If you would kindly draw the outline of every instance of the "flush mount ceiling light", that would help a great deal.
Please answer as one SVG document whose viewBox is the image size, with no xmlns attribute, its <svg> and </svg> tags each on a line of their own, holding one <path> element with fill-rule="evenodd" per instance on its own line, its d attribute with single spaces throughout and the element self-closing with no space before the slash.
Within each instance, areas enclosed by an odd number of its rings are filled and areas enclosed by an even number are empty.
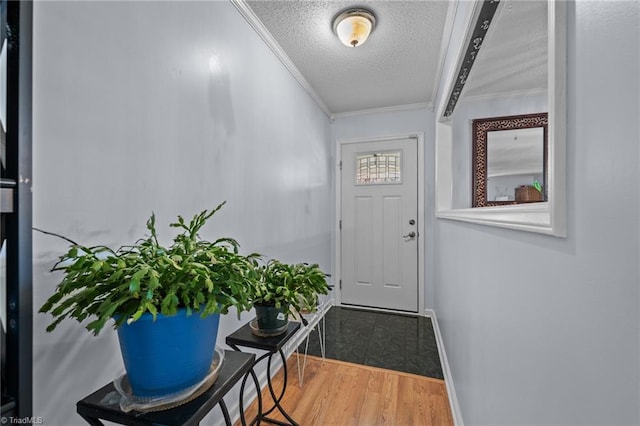
<svg viewBox="0 0 640 426">
<path fill-rule="evenodd" d="M 350 9 L 341 13 L 334 19 L 333 28 L 338 37 L 344 45 L 351 47 L 356 47 L 362 45 L 366 40 L 375 27 L 376 21 L 375 15 L 371 11 L 364 9 Z"/>
</svg>

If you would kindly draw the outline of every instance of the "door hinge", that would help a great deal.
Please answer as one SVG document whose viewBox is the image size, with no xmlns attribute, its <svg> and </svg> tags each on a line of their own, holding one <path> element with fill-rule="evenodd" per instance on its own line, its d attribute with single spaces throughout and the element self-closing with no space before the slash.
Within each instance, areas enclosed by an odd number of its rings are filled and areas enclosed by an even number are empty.
<svg viewBox="0 0 640 426">
<path fill-rule="evenodd" d="M 341 291 L 342 289 L 342 281 L 340 278 L 339 283 L 339 287 Z"/>
<path fill-rule="evenodd" d="M 339 220 L 339 230 L 342 230 L 342 220 Z"/>
<path fill-rule="evenodd" d="M 343 164 L 342 160 L 340 160 L 339 165 L 339 169 L 342 170 L 342 166 Z"/>
</svg>

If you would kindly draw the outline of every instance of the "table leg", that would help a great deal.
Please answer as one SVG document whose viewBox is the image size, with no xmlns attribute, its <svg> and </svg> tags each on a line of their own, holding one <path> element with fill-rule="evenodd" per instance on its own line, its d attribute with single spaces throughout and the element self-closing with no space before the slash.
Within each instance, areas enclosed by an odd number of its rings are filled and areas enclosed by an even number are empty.
<svg viewBox="0 0 640 426">
<path fill-rule="evenodd" d="M 273 353 L 269 355 L 267 370 L 267 378 L 269 390 L 275 405 L 261 416 L 268 422 L 284 426 L 298 426 L 297 422 L 287 413 L 281 405 L 280 402 L 285 394 L 288 378 L 287 360 L 282 350 L 278 350 L 283 363 L 283 369 L 284 381 L 282 390 L 279 397 L 276 397 L 272 382 L 270 369 L 271 365 L 271 359 L 274 354 Z M 290 423 L 286 423 L 266 417 L 269 414 L 276 408 Z"/>
<path fill-rule="evenodd" d="M 322 324 L 321 329 L 322 327 L 322 336 L 319 334 L 321 334 L 320 327 L 320 323 L 319 321 L 317 330 L 320 343 L 322 358 L 325 359 L 326 343 L 326 336 L 325 317 L 323 312 L 323 316 L 321 320 Z"/>
<path fill-rule="evenodd" d="M 252 366 L 252 369 L 247 373 L 243 379 L 240 390 L 239 403 L 240 418 L 242 426 L 246 426 L 246 421 L 244 411 L 244 391 L 247 379 L 251 376 L 255 386 L 257 394 L 258 406 L 258 414 L 250 423 L 251 426 L 257 421 L 258 426 L 260 423 L 260 418 L 262 411 L 262 398 L 260 385 Z"/>
<path fill-rule="evenodd" d="M 95 426 L 104 426 L 104 422 L 103 424 L 98 418 L 89 417 L 82 414 L 78 414 L 85 420 L 90 424 L 88 425 Z"/>
<path fill-rule="evenodd" d="M 271 380 L 271 362 L 273 354 L 271 354 L 268 359 L 267 370 L 268 385 L 271 396 L 274 402 L 278 405 L 284 395 L 286 389 L 287 383 L 287 372 L 286 359 L 283 358 L 284 383 L 280 393 L 279 397 L 276 397 Z M 265 414 L 269 414 L 276 407 L 274 406 Z M 281 356 L 283 356 L 281 350 L 280 352 Z"/>
<path fill-rule="evenodd" d="M 305 346 L 302 367 L 300 364 L 300 355 L 299 350 L 300 349 L 296 348 L 296 356 L 298 371 L 298 376 L 299 386 L 302 387 L 304 380 L 304 374 L 306 367 L 306 363 L 307 359 L 310 334 L 307 334 L 305 341 Z"/>
<path fill-rule="evenodd" d="M 298 374 L 299 386 L 302 387 L 304 380 L 304 373 L 306 368 L 306 364 L 308 352 L 309 341 L 311 333 L 315 330 L 318 334 L 321 355 L 324 360 L 325 358 L 325 337 L 326 339 L 325 330 L 325 318 L 323 313 L 322 319 L 316 323 L 314 330 L 310 330 L 305 339 L 305 346 L 303 359 L 302 366 L 300 364 L 300 355 L 299 350 L 300 349 L 296 348 L 296 357 L 298 369 Z"/>
<path fill-rule="evenodd" d="M 261 421 L 284 426 L 299 426 L 284 409 L 280 404 L 286 389 L 288 378 L 287 360 L 281 348 L 278 352 L 280 354 L 283 364 L 284 382 L 282 390 L 277 398 L 271 379 L 271 360 L 275 352 L 268 352 L 259 358 L 255 360 L 251 369 L 244 377 L 241 385 L 239 407 L 242 426 L 246 426 L 246 420 L 244 416 L 244 391 L 248 377 L 250 374 L 256 388 L 258 401 L 258 415 L 249 423 L 251 426 L 255 424 L 260 425 Z M 270 394 L 274 404 L 269 410 L 263 413 L 261 389 L 253 367 L 263 360 L 268 357 L 267 372 L 267 382 Z M 267 415 L 277 409 L 291 423 L 285 423 L 275 419 L 268 418 Z M 240 351 L 236 345 L 229 344 L 235 351 Z"/>
<path fill-rule="evenodd" d="M 223 414 L 225 420 L 225 424 L 228 426 L 232 426 L 232 424 L 228 410 L 224 401 L 225 400 L 220 400 L 219 405 Z"/>
</svg>

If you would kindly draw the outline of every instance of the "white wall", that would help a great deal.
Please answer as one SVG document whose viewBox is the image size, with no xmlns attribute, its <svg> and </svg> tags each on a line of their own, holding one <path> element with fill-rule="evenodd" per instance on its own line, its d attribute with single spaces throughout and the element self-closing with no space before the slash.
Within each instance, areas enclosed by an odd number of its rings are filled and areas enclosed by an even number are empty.
<svg viewBox="0 0 640 426">
<path fill-rule="evenodd" d="M 337 141 L 344 139 L 367 138 L 424 133 L 424 164 L 425 172 L 424 189 L 425 211 L 425 234 L 423 238 L 424 245 L 420 247 L 425 258 L 425 290 L 424 299 L 425 307 L 429 309 L 433 308 L 433 263 L 435 211 L 434 207 L 435 187 L 434 183 L 435 175 L 435 166 L 433 154 L 435 149 L 434 140 L 434 113 L 426 108 L 421 109 L 387 112 L 370 113 L 348 116 L 338 116 L 331 125 L 331 132 L 333 143 L 333 155 L 336 155 Z"/>
<path fill-rule="evenodd" d="M 225 199 L 228 203 L 203 232 L 203 237 L 231 236 L 237 238 L 244 252 L 256 251 L 288 261 L 318 262 L 329 273 L 331 266 L 332 165 L 329 121 L 229 2 L 37 2 L 34 6 L 34 226 L 65 235 L 81 243 L 120 246 L 145 235 L 144 222 L 154 210 L 164 242 L 172 236 L 167 225 L 179 214 L 190 216 Z M 75 410 L 75 402 L 115 377 L 122 365 L 115 333 L 109 328 L 96 339 L 75 323 L 66 323 L 49 335 L 44 332 L 50 317 L 34 313 L 34 414 L 52 425 L 83 425 Z M 34 237 L 34 306 L 38 309 L 62 276 L 47 272 L 67 246 L 62 240 L 36 233 Z M 221 339 L 250 318 L 247 313 L 240 322 L 231 314 L 221 320 Z"/>
<path fill-rule="evenodd" d="M 568 235 L 566 239 L 442 220 L 437 223 L 435 261 L 435 305 L 465 424 L 470 425 L 606 425 L 639 424 L 639 260 L 639 142 L 640 8 L 639 2 L 581 1 L 568 3 L 568 112 L 567 153 Z"/>
</svg>

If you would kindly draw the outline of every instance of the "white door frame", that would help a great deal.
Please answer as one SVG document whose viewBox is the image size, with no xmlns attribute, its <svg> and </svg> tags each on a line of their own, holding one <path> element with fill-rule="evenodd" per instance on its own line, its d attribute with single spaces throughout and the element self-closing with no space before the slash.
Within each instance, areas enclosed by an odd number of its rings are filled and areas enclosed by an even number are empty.
<svg viewBox="0 0 640 426">
<path fill-rule="evenodd" d="M 334 274 L 335 278 L 334 283 L 336 305 L 342 305 L 340 283 L 342 279 L 341 268 L 341 232 L 340 227 L 341 207 L 341 170 L 340 166 L 342 159 L 342 145 L 356 143 L 372 142 L 396 140 L 413 138 L 417 139 L 417 166 L 418 210 L 417 214 L 418 220 L 418 316 L 425 316 L 425 258 L 426 236 L 425 232 L 424 167 L 424 132 L 414 132 L 402 134 L 376 137 L 336 139 L 335 190 L 336 197 L 334 214 L 335 220 L 334 234 L 335 254 L 334 263 L 335 267 Z M 366 308 L 372 310 L 379 310 L 375 308 Z M 379 309 L 383 311 L 390 311 L 386 309 Z M 408 312 L 398 311 L 404 314 Z"/>
</svg>

